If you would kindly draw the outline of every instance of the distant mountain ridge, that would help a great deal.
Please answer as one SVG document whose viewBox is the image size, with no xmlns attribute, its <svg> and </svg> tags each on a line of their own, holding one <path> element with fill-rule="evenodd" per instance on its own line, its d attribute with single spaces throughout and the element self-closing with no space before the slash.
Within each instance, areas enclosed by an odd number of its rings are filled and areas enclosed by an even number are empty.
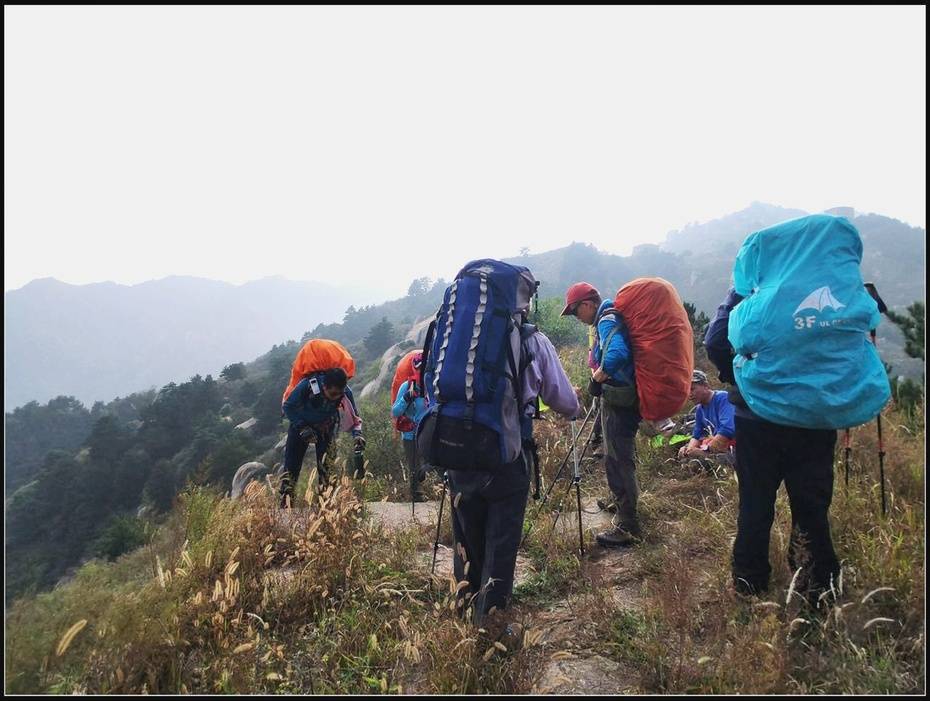
<svg viewBox="0 0 930 701">
<path fill-rule="evenodd" d="M 237 286 L 199 278 L 175 277 L 128 287 L 109 282 L 77 287 L 46 278 L 5 294 L 6 366 L 6 411 L 33 399 L 42 402 L 60 395 L 73 395 L 87 404 L 186 379 L 195 374 L 215 373 L 230 363 L 256 359 L 274 344 L 307 336 L 334 338 L 348 346 L 360 343 L 371 328 L 385 317 L 403 334 L 418 319 L 435 312 L 447 282 L 425 278 L 405 297 L 359 308 L 357 295 L 326 285 L 269 278 Z M 755 201 L 746 208 L 720 218 L 669 232 L 664 243 L 638 245 L 630 256 L 608 254 L 580 242 L 552 251 L 505 259 L 530 268 L 541 283 L 541 297 L 561 297 L 569 285 L 582 279 L 594 284 L 605 296 L 636 276 L 660 276 L 675 284 L 683 299 L 692 303 L 710 316 L 728 289 L 735 254 L 747 234 L 807 212 Z M 862 236 L 864 246 L 863 275 L 875 282 L 888 305 L 901 309 L 924 297 L 925 230 L 879 214 L 858 214 L 852 219 Z M 894 373 L 919 378 L 924 364 L 904 355 L 901 333 L 886 319 L 879 328 L 880 352 L 894 365 Z"/>
<path fill-rule="evenodd" d="M 631 256 L 621 256 L 602 252 L 587 244 L 575 243 L 558 250 L 506 259 L 513 263 L 528 266 L 542 283 L 540 294 L 545 296 L 562 295 L 569 285 L 580 280 L 587 280 L 604 294 L 613 293 L 628 280 L 642 276 L 660 276 L 672 282 L 685 300 L 695 303 L 698 309 L 710 314 L 722 299 L 729 285 L 735 255 L 747 234 L 809 213 L 754 201 L 749 207 L 724 217 L 669 232 L 663 244 L 643 244 L 635 247 Z M 874 214 L 858 214 L 853 221 L 862 236 L 864 249 L 863 276 L 875 282 L 889 306 L 902 307 L 925 297 L 924 278 L 925 231 L 894 219 Z"/>
<path fill-rule="evenodd" d="M 589 245 L 577 243 L 556 251 L 507 259 L 511 263 L 528 266 L 540 282 L 540 295 L 546 297 L 563 295 L 568 286 L 581 280 L 591 283 L 605 296 L 614 294 L 622 284 L 637 277 L 659 275 L 674 284 L 682 297 L 710 316 L 723 299 L 730 284 L 735 256 L 746 237 L 753 232 L 809 213 L 802 210 L 785 208 L 754 201 L 749 207 L 723 217 L 670 232 L 662 244 L 637 245 L 629 257 L 603 253 Z M 925 301 L 925 230 L 882 215 L 857 213 L 852 221 L 862 236 L 864 254 L 861 268 L 865 280 L 874 282 L 888 305 L 899 310 L 918 300 Z M 903 334 L 889 321 L 884 318 L 877 332 L 880 355 L 893 365 L 893 373 L 917 378 L 923 373 L 923 362 L 905 356 Z"/>
<path fill-rule="evenodd" d="M 339 318 L 348 305 L 360 303 L 358 292 L 320 283 L 293 281 L 276 276 L 239 285 L 193 277 L 176 276 L 129 286 L 108 282 L 76 286 L 48 278 L 33 281 L 22 288 L 5 293 L 5 407 L 7 411 L 30 400 L 45 401 L 58 395 L 73 395 L 88 405 L 172 381 L 182 381 L 195 374 L 218 373 L 226 364 L 257 356 L 282 339 L 297 338 L 319 323 Z"/>
</svg>

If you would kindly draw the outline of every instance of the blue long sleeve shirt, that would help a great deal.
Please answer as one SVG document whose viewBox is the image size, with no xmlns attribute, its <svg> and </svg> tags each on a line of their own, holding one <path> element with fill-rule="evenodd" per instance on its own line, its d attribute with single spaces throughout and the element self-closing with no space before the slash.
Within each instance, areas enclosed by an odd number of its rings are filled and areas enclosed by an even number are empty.
<svg viewBox="0 0 930 701">
<path fill-rule="evenodd" d="M 631 348 L 625 335 L 625 327 L 614 333 L 607 348 L 602 347 L 619 321 L 615 315 L 607 315 L 597 323 L 597 335 L 595 345 L 593 349 L 594 359 L 609 377 L 614 384 L 621 385 L 630 385 L 635 383 L 635 373 Z M 603 311 L 613 306 L 613 300 L 609 299 L 603 301 L 598 311 L 598 319 Z"/>
<path fill-rule="evenodd" d="M 283 410 L 291 425 L 299 430 L 307 426 L 323 427 L 331 421 L 334 425 L 338 422 L 341 399 L 334 402 L 327 399 L 323 393 L 314 395 L 310 388 L 310 378 L 306 377 L 297 384 L 283 404 Z M 354 414 L 358 417 L 358 412 L 351 389 L 347 385 L 344 396 L 349 400 Z M 361 435 L 360 426 L 352 430 L 352 435 Z"/>
<path fill-rule="evenodd" d="M 418 426 L 420 421 L 426 413 L 427 409 L 427 403 L 422 393 L 409 403 L 405 401 L 404 395 L 410 387 L 410 381 L 405 381 L 399 388 L 396 400 L 393 405 L 392 410 L 392 415 L 396 418 L 406 416 L 410 419 Z M 402 432 L 402 436 L 404 440 L 411 440 L 415 439 L 416 433 L 415 429 L 407 432 Z"/>
<path fill-rule="evenodd" d="M 729 396 L 727 391 L 713 391 L 711 401 L 706 405 L 698 404 L 695 415 L 695 424 L 692 436 L 695 440 L 721 435 L 729 439 L 735 439 L 734 407 L 729 401 Z"/>
</svg>

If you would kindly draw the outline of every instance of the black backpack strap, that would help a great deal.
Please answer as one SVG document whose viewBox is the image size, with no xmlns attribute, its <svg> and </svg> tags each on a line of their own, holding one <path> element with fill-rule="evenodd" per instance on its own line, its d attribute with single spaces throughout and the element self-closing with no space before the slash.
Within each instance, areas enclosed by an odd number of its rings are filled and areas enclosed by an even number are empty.
<svg viewBox="0 0 930 701">
<path fill-rule="evenodd" d="M 437 311 L 437 316 L 431 321 L 428 327 L 422 352 L 422 359 L 419 374 L 420 382 L 421 386 L 425 387 L 425 382 L 424 378 L 429 357 L 430 350 L 435 332 L 438 317 L 439 313 Z"/>
<path fill-rule="evenodd" d="M 524 447 L 528 452 L 533 464 L 534 490 L 532 495 L 534 500 L 539 500 L 540 496 L 541 486 L 540 466 L 537 443 L 534 438 L 530 437 L 524 441 Z"/>
</svg>

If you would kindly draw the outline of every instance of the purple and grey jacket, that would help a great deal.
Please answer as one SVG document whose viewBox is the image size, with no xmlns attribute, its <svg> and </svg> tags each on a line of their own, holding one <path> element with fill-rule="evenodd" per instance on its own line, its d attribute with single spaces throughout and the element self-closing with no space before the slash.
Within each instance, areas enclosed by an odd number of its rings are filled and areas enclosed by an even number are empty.
<svg viewBox="0 0 930 701">
<path fill-rule="evenodd" d="M 523 406 L 527 407 L 533 404 L 538 396 L 553 410 L 569 418 L 577 418 L 581 411 L 581 407 L 574 389 L 561 364 L 556 350 L 550 340 L 541 332 L 537 330 L 525 342 L 527 352 L 532 355 L 532 359 L 524 371 L 523 382 Z"/>
</svg>

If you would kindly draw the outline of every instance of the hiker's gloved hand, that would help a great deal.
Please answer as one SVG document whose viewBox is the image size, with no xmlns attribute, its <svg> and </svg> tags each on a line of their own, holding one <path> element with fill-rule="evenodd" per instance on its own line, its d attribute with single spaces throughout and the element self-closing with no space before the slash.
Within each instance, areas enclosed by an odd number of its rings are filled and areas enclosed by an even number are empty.
<svg viewBox="0 0 930 701">
<path fill-rule="evenodd" d="M 592 378 L 589 383 L 588 390 L 590 395 L 594 397 L 600 397 L 602 394 L 602 387 L 601 383 L 597 382 Z"/>
<path fill-rule="evenodd" d="M 366 443 L 364 436 L 358 436 L 354 439 L 355 441 L 354 446 L 356 450 L 364 450 Z"/>
<path fill-rule="evenodd" d="M 300 439 L 306 443 L 314 442 L 315 437 L 314 432 L 311 427 L 307 426 L 300 430 L 299 433 Z"/>
</svg>

